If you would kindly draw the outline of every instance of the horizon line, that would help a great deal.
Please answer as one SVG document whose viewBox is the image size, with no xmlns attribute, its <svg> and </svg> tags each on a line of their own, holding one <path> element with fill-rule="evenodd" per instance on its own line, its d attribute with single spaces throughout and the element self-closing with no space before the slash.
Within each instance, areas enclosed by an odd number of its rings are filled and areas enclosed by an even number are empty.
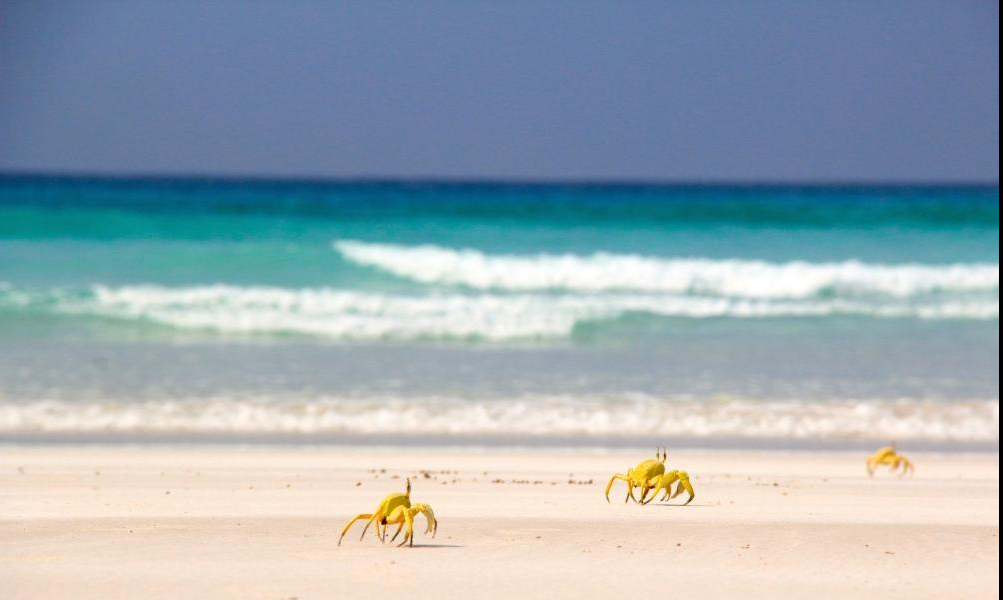
<svg viewBox="0 0 1003 600">
<path fill-rule="evenodd" d="M 0 169 L 0 180 L 41 179 L 72 181 L 101 181 L 115 183 L 191 182 L 249 184 L 282 184 L 377 185 L 383 184 L 414 185 L 561 187 L 660 187 L 725 188 L 729 187 L 794 188 L 999 188 L 999 180 L 878 180 L 856 179 L 834 180 L 758 179 L 722 179 L 594 178 L 458 176 L 424 176 L 360 175 L 327 176 L 315 175 L 257 175 L 189 173 L 116 173 L 101 171 Z"/>
</svg>

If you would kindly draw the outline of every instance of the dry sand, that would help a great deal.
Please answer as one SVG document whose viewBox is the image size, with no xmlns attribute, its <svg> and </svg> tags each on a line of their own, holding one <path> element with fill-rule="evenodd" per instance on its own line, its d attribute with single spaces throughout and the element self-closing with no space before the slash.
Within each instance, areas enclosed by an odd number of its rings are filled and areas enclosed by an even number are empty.
<svg viewBox="0 0 1003 600">
<path fill-rule="evenodd" d="M 256 598 L 471 597 L 567 598 L 659 597 L 828 598 L 983 598 L 999 596 L 999 454 L 967 455 L 913 454 L 918 473 L 904 480 L 885 474 L 868 480 L 860 453 L 680 452 L 670 454 L 668 465 L 689 470 L 698 495 L 691 506 L 623 504 L 624 488 L 618 482 L 607 505 L 602 492 L 609 475 L 647 457 L 645 451 L 252 447 L 0 446 L 0 598 Z M 370 534 L 360 543 L 358 525 L 339 548 L 336 544 L 343 522 L 355 512 L 369 512 L 386 493 L 401 490 L 405 475 L 414 477 L 413 500 L 431 503 L 442 522 L 435 540 L 418 532 L 414 549 L 383 546 Z"/>
</svg>

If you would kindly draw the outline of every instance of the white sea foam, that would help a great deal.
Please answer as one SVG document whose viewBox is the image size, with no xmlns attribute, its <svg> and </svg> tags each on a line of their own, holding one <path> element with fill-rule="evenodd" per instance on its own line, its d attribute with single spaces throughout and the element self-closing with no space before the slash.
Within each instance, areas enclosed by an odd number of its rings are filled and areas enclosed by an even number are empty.
<svg viewBox="0 0 1003 600">
<path fill-rule="evenodd" d="M 241 334 L 297 334 L 347 340 L 412 339 L 474 339 L 494 341 L 526 339 L 552 339 L 570 336 L 579 324 L 612 320 L 631 312 L 664 317 L 703 318 L 825 317 L 833 314 L 882 318 L 963 319 L 998 319 L 998 299 L 932 299 L 924 301 L 827 299 L 791 300 L 693 297 L 673 294 L 493 294 L 429 293 L 421 295 L 401 295 L 318 288 L 296 289 L 217 285 L 174 288 L 158 286 L 93 287 L 87 294 L 49 294 L 35 302 L 59 313 L 98 316 L 122 320 L 143 320 L 181 329 Z M 19 294 L 7 294 L 17 304 L 31 304 Z"/>
<path fill-rule="evenodd" d="M 944 401 L 900 400 L 773 402 L 739 398 L 667 399 L 637 393 L 604 397 L 558 396 L 533 396 L 475 401 L 442 397 L 394 398 L 237 399 L 219 398 L 135 402 L 47 401 L 0 403 L 0 434 L 87 433 L 91 434 L 288 435 L 377 435 L 515 437 L 548 438 L 579 436 L 598 438 L 622 437 L 713 438 L 819 440 L 914 440 L 993 443 L 999 440 L 999 400 Z"/>
<path fill-rule="evenodd" d="M 601 253 L 589 255 L 491 255 L 470 249 L 459 250 L 429 245 L 410 246 L 338 240 L 333 247 L 347 259 L 358 264 L 376 268 L 400 277 L 428 284 L 457 285 L 482 290 L 508 290 L 512 291 L 561 290 L 584 292 L 622 291 L 654 292 L 759 299 L 805 299 L 828 293 L 851 296 L 877 294 L 898 298 L 933 292 L 999 292 L 999 265 L 986 263 L 939 265 L 910 264 L 894 265 L 865 263 L 854 260 L 824 263 L 793 262 L 779 263 L 745 260 L 675 259 L 636 255 Z"/>
</svg>

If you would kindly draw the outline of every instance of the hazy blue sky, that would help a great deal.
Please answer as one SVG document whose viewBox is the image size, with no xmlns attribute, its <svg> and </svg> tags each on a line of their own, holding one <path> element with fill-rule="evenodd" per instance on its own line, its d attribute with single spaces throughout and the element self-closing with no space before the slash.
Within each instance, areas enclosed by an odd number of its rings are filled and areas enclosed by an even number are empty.
<svg viewBox="0 0 1003 600">
<path fill-rule="evenodd" d="M 260 175 L 705 180 L 974 180 L 999 181 L 999 11 L 997 2 L 456 2 L 18 2 L 0 1 L 0 169 L 118 173 Z"/>
</svg>

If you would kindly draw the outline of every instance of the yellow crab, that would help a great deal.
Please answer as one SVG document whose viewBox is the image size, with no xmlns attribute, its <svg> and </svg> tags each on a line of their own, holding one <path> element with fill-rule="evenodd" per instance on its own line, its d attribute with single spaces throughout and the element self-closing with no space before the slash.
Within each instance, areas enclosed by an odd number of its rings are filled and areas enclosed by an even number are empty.
<svg viewBox="0 0 1003 600">
<path fill-rule="evenodd" d="M 689 479 L 688 473 L 680 470 L 674 470 L 660 475 L 651 490 L 651 497 L 646 500 L 647 490 L 642 494 L 641 503 L 646 504 L 651 501 L 654 500 L 660 490 L 664 490 L 664 494 L 660 501 L 664 501 L 679 495 L 685 490 L 689 496 L 684 506 L 690 503 L 695 498 L 695 493 Z M 674 494 L 672 492 L 672 485 L 677 481 L 679 482 Z"/>
<path fill-rule="evenodd" d="M 867 459 L 866 463 L 868 474 L 872 477 L 878 466 L 885 465 L 889 466 L 893 473 L 901 467 L 902 469 L 900 476 L 914 472 L 914 467 L 910 460 L 904 455 L 898 454 L 894 445 L 879 448 L 878 450 Z"/>
<path fill-rule="evenodd" d="M 633 500 L 637 502 L 632 490 L 636 487 L 642 488 L 642 500 L 648 491 L 656 482 L 656 478 L 660 478 L 665 472 L 664 463 L 668 455 L 661 449 L 656 449 L 656 458 L 642 461 L 633 468 L 627 470 L 626 474 L 618 473 L 613 474 L 605 489 L 605 497 L 609 503 L 609 494 L 613 484 L 617 479 L 627 482 L 627 494 L 624 501 Z"/>
<path fill-rule="evenodd" d="M 382 500 L 373 513 L 366 513 L 360 514 L 351 519 L 343 528 L 338 544 L 340 546 L 342 539 L 354 523 L 365 518 L 367 522 L 362 532 L 361 541 L 364 537 L 369 525 L 375 523 L 375 535 L 384 543 L 386 538 L 387 528 L 390 524 L 397 524 L 398 528 L 391 540 L 392 543 L 406 525 L 405 537 L 398 546 L 408 545 L 413 546 L 413 520 L 419 513 L 424 515 L 427 523 L 425 534 L 431 532 L 433 539 L 437 530 L 437 521 L 431 508 L 428 504 L 420 503 L 411 504 L 410 499 L 411 485 L 409 477 L 406 481 L 406 489 L 404 493 L 394 493 L 387 496 Z"/>
</svg>

